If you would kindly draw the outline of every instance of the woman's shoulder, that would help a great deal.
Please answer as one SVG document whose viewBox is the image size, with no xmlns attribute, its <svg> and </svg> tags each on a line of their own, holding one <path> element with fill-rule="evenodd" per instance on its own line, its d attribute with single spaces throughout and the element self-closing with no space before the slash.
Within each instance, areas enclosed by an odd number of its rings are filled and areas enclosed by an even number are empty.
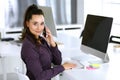
<svg viewBox="0 0 120 80">
<path fill-rule="evenodd" d="M 23 41 L 21 52 L 22 56 L 24 55 L 25 56 L 30 56 L 28 57 L 33 56 L 37 55 L 32 53 L 35 51 L 35 46 L 30 40 L 25 38 Z"/>
<path fill-rule="evenodd" d="M 29 48 L 32 47 L 30 48 L 35 47 L 35 44 L 32 42 L 27 38 L 25 38 L 22 43 L 22 47 L 27 47 Z"/>
</svg>

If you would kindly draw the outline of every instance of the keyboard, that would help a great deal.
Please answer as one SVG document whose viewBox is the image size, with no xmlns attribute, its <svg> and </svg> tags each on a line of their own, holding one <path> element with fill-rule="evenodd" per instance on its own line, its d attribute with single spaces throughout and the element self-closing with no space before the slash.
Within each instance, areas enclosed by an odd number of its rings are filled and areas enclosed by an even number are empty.
<svg viewBox="0 0 120 80">
<path fill-rule="evenodd" d="M 85 66 L 83 64 L 76 60 L 72 60 L 69 62 L 76 64 L 77 67 L 76 68 L 80 69 L 84 69 Z"/>
<path fill-rule="evenodd" d="M 63 65 L 65 62 L 73 63 L 77 65 L 76 69 L 77 68 L 82 69 L 84 68 L 84 65 L 80 63 L 80 62 L 76 60 L 72 60 L 71 58 L 64 58 L 62 62 Z"/>
<path fill-rule="evenodd" d="M 92 63 L 102 63 L 102 60 L 99 58 L 95 56 L 88 54 L 83 54 L 79 56 L 72 57 L 71 60 L 74 60 L 78 62 L 79 63 L 81 63 L 79 64 L 85 66 L 83 67 L 90 65 Z"/>
</svg>

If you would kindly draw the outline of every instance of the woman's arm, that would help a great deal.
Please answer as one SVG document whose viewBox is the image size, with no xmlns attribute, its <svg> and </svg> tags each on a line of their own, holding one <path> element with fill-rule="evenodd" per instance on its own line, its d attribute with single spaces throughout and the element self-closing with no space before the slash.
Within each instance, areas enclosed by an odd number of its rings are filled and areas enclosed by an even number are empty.
<svg viewBox="0 0 120 80">
<path fill-rule="evenodd" d="M 57 44 L 55 47 L 50 47 L 52 54 L 53 58 L 52 62 L 54 63 L 52 64 L 59 65 L 62 63 L 62 55 L 59 49 L 58 48 Z"/>
<path fill-rule="evenodd" d="M 50 47 L 51 53 L 52 53 L 52 57 L 53 59 L 52 60 L 53 64 L 58 65 L 60 65 L 62 61 L 62 59 L 61 52 L 60 52 L 56 43 L 53 38 L 53 34 L 52 36 L 51 32 L 48 27 L 44 28 L 46 29 L 46 37 L 44 37 Z"/>
</svg>

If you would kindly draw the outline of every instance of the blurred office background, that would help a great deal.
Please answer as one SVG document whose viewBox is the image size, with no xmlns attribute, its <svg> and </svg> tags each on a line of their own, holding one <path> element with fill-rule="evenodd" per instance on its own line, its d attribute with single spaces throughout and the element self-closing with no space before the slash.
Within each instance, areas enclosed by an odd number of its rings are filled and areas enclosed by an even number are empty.
<svg viewBox="0 0 120 80">
<path fill-rule="evenodd" d="M 102 15 L 112 17 L 114 18 L 114 24 L 120 25 L 120 10 L 119 12 L 120 6 L 120 1 L 118 0 L 91 0 L 93 1 L 87 0 L 3 0 L 5 1 L 0 1 L 0 7 L 0 24 L 1 24 L 0 28 L 7 28 L 22 27 L 23 20 L 24 14 L 25 11 L 28 6 L 32 4 L 36 4 L 42 6 L 48 6 L 52 8 L 54 20 L 56 25 L 67 25 L 77 24 L 84 25 L 85 19 L 86 19 L 86 15 L 89 14 Z M 74 26 L 72 27 L 77 27 L 75 26 Z M 57 26 L 56 27 L 57 30 Z M 61 26 L 63 27 L 65 26 Z"/>
<path fill-rule="evenodd" d="M 78 8 L 82 10 L 79 11 L 80 16 L 79 17 L 81 19 L 77 20 L 77 17 L 78 19 L 77 10 L 77 0 L 6 0 L 3 2 L 1 2 L 1 10 L 2 8 L 1 12 L 5 14 L 1 15 L 5 20 L 3 20 L 5 24 L 5 27 L 21 27 L 23 22 L 24 13 L 27 7 L 32 4 L 36 4 L 42 6 L 47 6 L 52 7 L 53 14 L 55 21 L 55 23 L 59 25 L 64 24 L 73 24 L 82 23 L 83 21 L 83 2 L 82 0 L 79 2 L 81 6 Z"/>
<path fill-rule="evenodd" d="M 113 21 L 112 34 L 118 36 L 120 36 L 120 0 L 3 0 L 5 1 L 0 0 L 0 32 L 3 33 L 5 32 L 2 32 L 8 28 L 12 31 L 13 30 L 19 30 L 16 28 L 22 28 L 24 13 L 27 7 L 32 4 L 36 4 L 42 6 L 48 6 L 52 8 L 54 20 L 56 25 L 56 30 L 59 32 L 61 28 L 61 32 L 62 32 L 64 28 L 64 32 L 68 33 L 68 34 L 73 36 L 75 37 L 79 37 L 81 29 L 83 29 L 86 18 L 86 15 L 89 14 L 101 15 L 104 16 L 113 17 L 114 20 Z M 18 58 L 14 58 L 8 57 L 8 62 L 6 63 L 8 67 L 9 62 L 10 64 L 11 62 L 11 67 L 7 68 L 9 67 L 6 68 L 7 72 L 14 72 L 17 67 L 17 69 L 20 68 L 21 70 L 21 64 L 19 60 L 18 62 Z M 1 66 L 0 67 L 0 74 L 2 71 Z M 0 65 L 1 65 L 1 61 L 0 60 Z"/>
</svg>

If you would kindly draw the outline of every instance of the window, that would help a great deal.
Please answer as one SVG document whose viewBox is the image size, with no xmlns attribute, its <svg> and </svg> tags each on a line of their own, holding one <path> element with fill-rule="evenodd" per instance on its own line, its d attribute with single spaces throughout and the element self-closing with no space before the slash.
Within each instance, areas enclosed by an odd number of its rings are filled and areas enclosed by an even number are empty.
<svg viewBox="0 0 120 80">
<path fill-rule="evenodd" d="M 6 24 L 3 26 L 10 27 L 19 27 L 23 26 L 23 19 L 25 11 L 28 6 L 32 4 L 37 4 L 41 6 L 48 6 L 52 7 L 53 15 L 55 22 L 58 25 L 69 24 L 73 24 L 77 23 L 77 0 L 5 0 L 4 4 L 5 6 L 4 5 L 5 9 L 5 15 L 4 13 L 5 20 L 4 24 Z"/>
</svg>

